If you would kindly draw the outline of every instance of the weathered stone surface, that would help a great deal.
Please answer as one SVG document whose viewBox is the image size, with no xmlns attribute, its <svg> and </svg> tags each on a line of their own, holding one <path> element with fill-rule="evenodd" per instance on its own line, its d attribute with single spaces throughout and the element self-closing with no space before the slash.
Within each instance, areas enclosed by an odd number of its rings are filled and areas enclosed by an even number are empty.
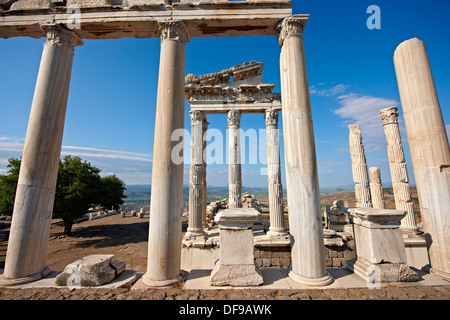
<svg viewBox="0 0 450 320">
<path fill-rule="evenodd" d="M 407 259 L 402 231 L 399 228 L 401 219 L 406 215 L 405 211 L 381 209 L 369 208 L 349 208 L 349 212 L 353 219 L 354 229 L 355 244 L 357 255 L 356 261 L 347 261 L 347 267 L 371 283 L 410 281 L 417 281 L 418 277 L 416 273 L 409 268 L 407 264 Z"/>
<path fill-rule="evenodd" d="M 432 269 L 450 279 L 450 221 L 449 217 L 450 199 L 450 152 L 449 143 L 440 105 L 435 86 L 425 46 L 421 40 L 414 38 L 402 42 L 396 49 L 394 55 L 394 63 L 409 146 L 418 193 L 420 208 L 424 230 L 430 239 L 428 252 Z"/>
<path fill-rule="evenodd" d="M 63 272 L 56 277 L 55 282 L 57 285 L 64 286 L 72 286 L 76 287 L 79 286 L 83 287 L 100 286 L 111 282 L 114 278 L 125 270 L 126 266 L 125 262 L 116 260 L 115 255 L 90 255 L 74 262 L 68 265 Z"/>
<path fill-rule="evenodd" d="M 256 263 L 250 264 L 241 264 L 237 265 L 233 264 L 229 265 L 218 262 L 212 271 L 210 281 L 211 285 L 216 286 L 223 286 L 227 285 L 236 286 L 256 286 L 260 285 L 264 283 L 264 281 L 259 268 Z"/>
<path fill-rule="evenodd" d="M 237 208 L 233 209 L 227 209 L 215 216 L 220 228 L 220 253 L 219 260 L 216 264 L 211 274 L 210 281 L 211 285 L 224 286 L 222 285 L 245 286 L 256 286 L 263 283 L 262 276 L 254 259 L 254 244 L 252 226 L 257 220 L 260 214 L 255 208 Z"/>
</svg>

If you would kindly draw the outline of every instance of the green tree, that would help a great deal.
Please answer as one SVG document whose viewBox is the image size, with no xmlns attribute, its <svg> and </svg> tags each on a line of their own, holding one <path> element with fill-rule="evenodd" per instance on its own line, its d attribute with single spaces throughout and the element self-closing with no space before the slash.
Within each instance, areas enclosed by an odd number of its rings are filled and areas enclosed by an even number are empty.
<svg viewBox="0 0 450 320">
<path fill-rule="evenodd" d="M 53 212 L 53 216 L 62 219 L 64 224 L 64 234 L 71 235 L 74 220 L 86 214 L 89 208 L 93 206 L 100 206 L 106 209 L 111 209 L 118 210 L 126 197 L 124 193 L 125 189 L 125 183 L 115 175 L 111 175 L 104 177 L 100 177 L 101 170 L 78 157 L 66 156 L 59 163 L 58 175 Z M 7 175 L 0 176 L 0 212 L 8 214 L 12 214 L 20 166 L 20 160 L 11 157 L 8 166 L 9 170 Z"/>
<path fill-rule="evenodd" d="M 62 219 L 64 223 L 64 234 L 71 235 L 72 226 L 75 219 L 84 215 L 92 205 L 96 205 L 99 194 L 98 189 L 101 179 L 100 174 L 100 170 L 78 157 L 66 156 L 60 162 L 59 166 L 57 183 L 55 195 L 55 201 L 53 211 L 53 215 Z"/>
<path fill-rule="evenodd" d="M 119 210 L 120 206 L 124 203 L 124 199 L 127 197 L 124 193 L 126 189 L 125 183 L 114 174 L 112 174 L 101 178 L 100 183 L 98 198 L 98 202 L 103 208 L 108 209 L 115 210 Z"/>
<path fill-rule="evenodd" d="M 19 174 L 21 160 L 16 158 L 9 158 L 8 161 L 7 168 L 9 169 L 5 175 L 0 175 L 0 214 L 11 215 L 13 214 L 13 209 Z"/>
</svg>

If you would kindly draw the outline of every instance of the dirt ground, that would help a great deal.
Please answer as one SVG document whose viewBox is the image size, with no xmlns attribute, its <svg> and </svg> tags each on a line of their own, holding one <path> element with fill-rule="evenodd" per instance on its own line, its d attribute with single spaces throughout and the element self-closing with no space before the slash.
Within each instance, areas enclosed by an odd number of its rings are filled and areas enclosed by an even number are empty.
<svg viewBox="0 0 450 320">
<path fill-rule="evenodd" d="M 74 224 L 72 231 L 73 235 L 69 237 L 62 237 L 64 228 L 62 223 L 57 220 L 53 220 L 50 231 L 47 260 L 47 266 L 53 271 L 63 271 L 66 266 L 71 263 L 88 255 L 95 254 L 114 254 L 118 260 L 126 261 L 127 269 L 131 269 L 141 273 L 146 272 L 147 258 L 147 248 L 149 220 L 148 215 L 143 218 L 127 216 L 123 218 L 118 214 L 94 220 L 85 220 Z M 6 255 L 7 241 L 0 242 L 0 267 L 3 267 Z"/>
</svg>

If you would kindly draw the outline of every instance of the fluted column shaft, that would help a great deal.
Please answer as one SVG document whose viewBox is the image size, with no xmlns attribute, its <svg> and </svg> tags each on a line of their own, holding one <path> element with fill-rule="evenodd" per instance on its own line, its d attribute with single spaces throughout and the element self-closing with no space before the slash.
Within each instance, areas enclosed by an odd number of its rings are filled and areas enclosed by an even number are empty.
<svg viewBox="0 0 450 320">
<path fill-rule="evenodd" d="M 398 111 L 396 107 L 391 107 L 380 110 L 380 115 L 383 122 L 383 125 L 388 145 L 387 147 L 390 171 L 394 195 L 395 205 L 397 210 L 402 210 L 407 212 L 406 216 L 401 221 L 401 227 L 403 230 L 414 231 L 418 230 L 415 218 L 414 205 L 412 200 L 408 174 L 406 164 L 404 153 L 402 145 L 398 122 Z"/>
<path fill-rule="evenodd" d="M 23 152 L 8 246 L 4 273 L 4 277 L 8 279 L 15 279 L 28 277 L 31 281 L 41 278 L 46 267 L 47 246 L 52 215 L 66 111 L 74 52 L 74 47 L 83 44 L 82 40 L 73 32 L 58 25 L 50 25 L 41 27 L 46 33 L 47 39 L 44 46 L 32 104 Z"/>
<path fill-rule="evenodd" d="M 322 221 L 317 165 L 310 99 L 305 60 L 303 30 L 308 18 L 304 15 L 297 15 L 283 20 L 277 25 L 278 39 L 281 49 L 280 61 L 281 89 L 283 108 L 282 116 L 283 120 L 287 197 L 289 209 L 289 222 L 291 238 L 291 248 L 292 270 L 289 274 L 294 281 L 310 285 L 328 285 L 332 280 L 325 267 Z"/>
<path fill-rule="evenodd" d="M 241 164 L 240 145 L 240 132 L 239 134 L 240 126 L 240 111 L 236 110 L 232 110 L 228 112 L 227 117 L 229 129 L 229 140 L 228 151 L 229 170 L 228 174 L 229 184 L 229 197 L 228 208 L 241 208 L 242 206 L 241 198 L 242 190 Z"/>
<path fill-rule="evenodd" d="M 278 123 L 278 111 L 270 109 L 265 112 L 267 139 L 267 154 L 268 158 L 267 162 L 268 176 L 268 186 L 269 204 L 270 224 L 269 231 L 266 233 L 270 236 L 279 236 L 286 235 L 287 233 L 284 222 L 283 201 L 282 184 L 281 177 L 280 154 Z"/>
<path fill-rule="evenodd" d="M 207 132 L 208 126 L 209 124 L 206 119 L 206 114 L 205 117 L 202 123 L 202 148 L 203 152 L 202 171 L 202 206 L 201 210 L 202 214 L 202 226 L 205 227 L 207 226 L 206 218 L 207 198 L 207 190 L 206 173 L 207 163 L 206 154 L 207 148 L 206 144 Z"/>
<path fill-rule="evenodd" d="M 420 208 L 425 235 L 429 241 L 429 254 L 432 270 L 450 278 L 450 152 L 448 139 L 433 78 L 424 43 L 418 39 L 414 38 L 401 43 L 394 52 L 394 62 L 407 135 L 408 139 L 416 185 L 418 192 Z"/>
<path fill-rule="evenodd" d="M 353 124 L 348 126 L 349 128 L 349 142 L 350 152 L 352 163 L 352 169 L 353 179 L 355 186 L 356 207 L 372 207 L 371 196 L 370 192 L 369 179 L 364 148 L 362 141 L 362 137 L 360 128 L 358 124 Z"/>
<path fill-rule="evenodd" d="M 204 116 L 201 111 L 190 111 L 191 125 L 191 161 L 189 187 L 189 213 L 188 226 L 186 235 L 187 237 L 203 235 L 202 219 L 203 197 L 204 170 L 203 161 L 203 126 Z"/>
<path fill-rule="evenodd" d="M 161 39 L 161 47 L 159 77 L 157 96 L 154 143 L 152 175 L 152 181 L 147 270 L 143 277 L 144 283 L 150 286 L 165 286 L 180 280 L 184 274 L 180 269 L 182 235 L 181 230 L 181 216 L 183 189 L 183 164 L 182 155 L 176 154 L 172 156 L 172 150 L 180 141 L 172 141 L 172 135 L 175 130 L 184 130 L 184 100 L 185 44 L 190 39 L 184 22 L 172 21 L 160 23 Z"/>
</svg>

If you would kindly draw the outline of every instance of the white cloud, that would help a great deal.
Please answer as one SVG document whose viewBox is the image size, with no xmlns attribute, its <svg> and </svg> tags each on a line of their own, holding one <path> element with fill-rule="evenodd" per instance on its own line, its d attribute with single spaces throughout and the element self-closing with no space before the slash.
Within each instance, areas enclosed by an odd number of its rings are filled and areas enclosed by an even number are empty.
<svg viewBox="0 0 450 320">
<path fill-rule="evenodd" d="M 111 150 L 85 147 L 73 146 L 62 146 L 61 155 L 62 157 L 66 155 L 78 156 L 94 165 L 102 170 L 102 176 L 114 173 L 127 184 L 147 184 L 151 182 L 152 160 L 152 154 L 134 152 Z M 0 139 L 0 173 L 6 172 L 7 159 L 12 157 L 21 158 L 24 145 L 23 139 L 12 137 L 6 137 L 2 136 Z"/>
<path fill-rule="evenodd" d="M 381 97 L 376 97 L 368 95 L 361 95 L 353 93 L 338 96 L 340 107 L 332 112 L 344 119 L 348 119 L 348 123 L 355 123 L 360 125 L 363 137 L 365 139 L 371 143 L 375 147 L 385 147 L 385 137 L 379 111 L 384 108 L 398 105 L 398 101 Z"/>
<path fill-rule="evenodd" d="M 344 84 L 340 84 L 332 86 L 327 88 L 325 83 L 320 83 L 316 86 L 312 86 L 308 89 L 310 89 L 310 94 L 314 94 L 315 95 L 328 97 L 333 96 L 344 93 L 345 91 L 349 86 Z"/>
</svg>

